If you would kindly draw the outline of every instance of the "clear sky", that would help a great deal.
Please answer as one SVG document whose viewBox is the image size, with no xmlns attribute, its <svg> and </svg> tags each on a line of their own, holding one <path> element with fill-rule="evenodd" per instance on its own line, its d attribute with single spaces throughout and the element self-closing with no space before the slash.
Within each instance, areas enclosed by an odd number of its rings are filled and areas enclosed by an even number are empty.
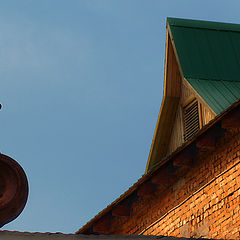
<svg viewBox="0 0 240 240">
<path fill-rule="evenodd" d="M 3 229 L 26 231 L 40 231 L 73 233 L 119 196 L 141 177 L 144 172 L 161 103 L 163 87 L 166 29 L 166 17 L 174 17 L 240 23 L 240 0 L 234 0 L 166 0 L 64 0 L 0 0 L 0 101 L 3 107 L 0 113 L 0 151 L 16 159 L 26 171 L 30 187 L 29 199 L 23 212 L 17 219 L 3 227 Z"/>
</svg>

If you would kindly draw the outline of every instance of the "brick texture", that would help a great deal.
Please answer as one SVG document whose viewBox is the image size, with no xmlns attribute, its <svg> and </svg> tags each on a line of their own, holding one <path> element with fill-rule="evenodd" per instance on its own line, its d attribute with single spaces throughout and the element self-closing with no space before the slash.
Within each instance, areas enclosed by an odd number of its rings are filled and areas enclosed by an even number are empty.
<svg viewBox="0 0 240 240">
<path fill-rule="evenodd" d="M 131 213 L 129 217 L 114 217 L 111 222 L 111 226 L 106 234 L 121 235 L 135 234 L 167 236 L 224 239 L 240 239 L 240 138 L 239 129 L 234 131 L 225 133 L 225 137 L 217 142 L 217 146 L 215 151 L 209 151 L 200 153 L 189 170 L 187 170 L 184 175 L 180 176 L 175 183 L 163 191 L 162 189 L 157 191 L 149 197 L 137 197 L 133 203 Z"/>
</svg>

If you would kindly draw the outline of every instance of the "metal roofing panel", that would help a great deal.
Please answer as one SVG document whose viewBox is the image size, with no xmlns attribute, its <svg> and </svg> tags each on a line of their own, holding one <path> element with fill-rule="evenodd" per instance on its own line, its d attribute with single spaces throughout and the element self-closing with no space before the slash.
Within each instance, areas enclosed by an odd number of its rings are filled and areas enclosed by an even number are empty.
<svg viewBox="0 0 240 240">
<path fill-rule="evenodd" d="M 189 77 L 188 81 L 191 85 L 208 104 L 213 110 L 216 114 L 220 113 L 237 101 L 239 100 L 240 96 L 240 82 L 238 81 L 230 81 L 218 80 L 220 81 L 212 80 L 208 80 L 190 79 Z"/>
<path fill-rule="evenodd" d="M 203 79 L 226 80 L 240 81 L 240 32 L 231 32 L 202 29 L 198 29 L 178 27 L 173 26 L 171 30 L 178 55 L 184 76 L 187 78 Z"/>
<path fill-rule="evenodd" d="M 230 24 L 181 19 L 175 19 L 169 18 L 168 22 L 182 70 L 184 76 L 187 80 L 212 109 L 214 111 L 218 114 L 224 110 L 240 98 L 240 24 Z"/>
</svg>

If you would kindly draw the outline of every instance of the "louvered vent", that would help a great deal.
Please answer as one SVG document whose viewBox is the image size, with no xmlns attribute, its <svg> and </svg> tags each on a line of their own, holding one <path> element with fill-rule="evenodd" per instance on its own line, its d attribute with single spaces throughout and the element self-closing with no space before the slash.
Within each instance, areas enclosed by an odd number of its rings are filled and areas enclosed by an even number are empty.
<svg viewBox="0 0 240 240">
<path fill-rule="evenodd" d="M 192 137 L 200 128 L 199 115 L 198 103 L 199 102 L 195 101 L 194 102 L 188 105 L 183 109 L 184 121 L 184 140 L 186 141 Z"/>
</svg>

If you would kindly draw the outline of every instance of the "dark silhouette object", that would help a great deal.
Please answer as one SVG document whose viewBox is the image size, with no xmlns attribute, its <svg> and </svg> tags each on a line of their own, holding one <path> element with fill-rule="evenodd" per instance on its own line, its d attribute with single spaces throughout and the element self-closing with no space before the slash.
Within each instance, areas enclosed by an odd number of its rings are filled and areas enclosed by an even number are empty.
<svg viewBox="0 0 240 240">
<path fill-rule="evenodd" d="M 0 225 L 1 227 L 7 223 L 13 220 L 21 213 L 24 208 L 27 201 L 28 195 L 28 183 L 26 175 L 24 171 L 20 165 L 14 160 L 6 155 L 0 154 Z"/>
</svg>

